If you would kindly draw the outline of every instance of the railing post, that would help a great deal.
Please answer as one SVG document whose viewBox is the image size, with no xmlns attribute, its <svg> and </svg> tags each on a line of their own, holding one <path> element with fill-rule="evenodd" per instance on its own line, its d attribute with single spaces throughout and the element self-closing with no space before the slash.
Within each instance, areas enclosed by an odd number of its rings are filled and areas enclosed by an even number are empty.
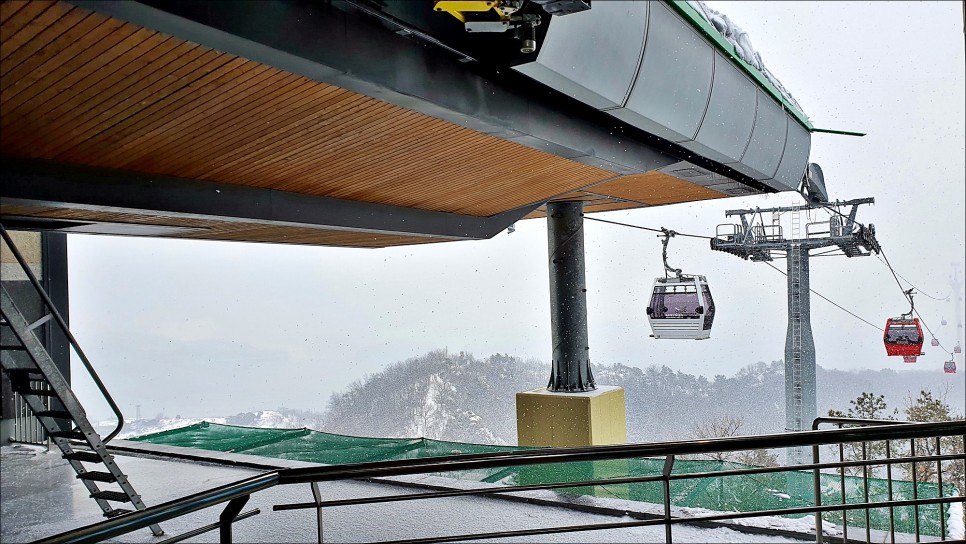
<svg viewBox="0 0 966 544">
<path fill-rule="evenodd" d="M 316 506 L 317 521 L 318 543 L 323 544 L 323 530 L 322 507 L 322 500 L 320 490 L 317 482 L 311 482 L 310 484 L 312 493 Z"/>
<path fill-rule="evenodd" d="M 939 512 L 940 530 L 940 539 L 945 541 L 946 532 L 944 510 L 944 503 L 941 502 L 937 504 Z M 944 494 L 943 486 L 942 467 L 942 463 L 941 459 L 937 459 L 937 474 L 938 498 L 943 498 Z M 942 455 L 941 450 L 941 437 L 937 436 L 936 439 L 936 456 L 938 457 Z"/>
<path fill-rule="evenodd" d="M 841 503 L 844 507 L 847 503 L 846 488 L 845 468 L 844 465 L 839 467 L 840 473 L 840 489 Z M 848 541 L 848 510 L 843 507 L 842 515 L 843 542 Z M 844 464 L 844 444 L 840 442 L 838 445 L 839 447 L 839 462 Z M 843 426 L 840 422 L 839 429 L 843 428 Z"/>
<path fill-rule="evenodd" d="M 864 501 L 867 505 L 869 502 L 869 466 L 863 465 L 862 469 L 863 473 L 863 485 Z M 865 510 L 865 523 L 866 541 L 871 543 L 871 518 L 868 506 Z M 868 460 L 867 442 L 863 441 L 862 444 L 862 460 L 864 461 Z"/>
<path fill-rule="evenodd" d="M 821 506 L 821 473 L 819 468 L 814 468 L 814 485 L 815 507 Z M 823 522 L 821 512 L 815 511 L 816 544 L 821 544 L 823 541 Z M 812 462 L 819 465 L 820 459 L 820 448 L 816 444 L 813 448 L 813 458 Z"/>
<path fill-rule="evenodd" d="M 912 470 L 912 484 L 913 500 L 916 501 L 913 506 L 914 514 L 915 542 L 921 542 L 920 529 L 920 514 L 918 500 L 918 464 L 913 460 L 911 464 Z M 915 437 L 910 440 L 910 454 L 912 458 L 917 457 L 916 448 Z"/>
<path fill-rule="evenodd" d="M 250 498 L 250 494 L 236 498 L 229 501 L 219 518 L 220 526 L 219 530 L 220 534 L 220 542 L 223 544 L 230 544 L 232 541 L 232 525 L 236 517 Z"/>
<path fill-rule="evenodd" d="M 675 455 L 668 455 L 665 460 L 664 466 L 662 471 L 663 477 L 664 498 L 665 520 L 665 532 L 666 544 L 672 544 L 673 540 L 672 536 L 671 517 L 670 486 L 670 477 L 673 467 L 675 459 Z"/>
<path fill-rule="evenodd" d="M 891 441 L 886 439 L 885 446 L 885 455 L 888 461 L 886 468 L 888 496 L 888 500 L 890 503 L 894 500 L 893 487 L 892 466 Z M 895 511 L 894 507 L 890 505 L 889 510 L 890 532 L 890 540 L 891 544 L 895 544 Z"/>
</svg>

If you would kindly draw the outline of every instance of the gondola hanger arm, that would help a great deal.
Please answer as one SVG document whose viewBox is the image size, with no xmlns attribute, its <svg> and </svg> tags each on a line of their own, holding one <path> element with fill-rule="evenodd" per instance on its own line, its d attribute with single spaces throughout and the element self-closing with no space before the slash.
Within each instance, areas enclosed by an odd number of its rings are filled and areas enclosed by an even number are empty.
<svg viewBox="0 0 966 544">
<path fill-rule="evenodd" d="M 661 227 L 662 235 L 662 255 L 663 263 L 665 271 L 665 278 L 669 277 L 669 273 L 674 273 L 675 277 L 680 279 L 682 276 L 682 270 L 680 269 L 671 267 L 667 261 L 667 250 L 669 239 L 675 236 L 678 232 Z"/>
</svg>

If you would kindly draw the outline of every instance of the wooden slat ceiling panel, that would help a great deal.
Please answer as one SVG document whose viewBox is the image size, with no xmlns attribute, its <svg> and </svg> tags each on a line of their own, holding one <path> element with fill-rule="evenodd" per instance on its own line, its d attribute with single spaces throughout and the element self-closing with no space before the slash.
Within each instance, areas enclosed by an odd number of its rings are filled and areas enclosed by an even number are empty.
<svg viewBox="0 0 966 544">
<path fill-rule="evenodd" d="M 6 2 L 0 10 L 2 41 L 0 45 L 0 154 L 199 179 L 416 208 L 488 216 L 611 178 L 615 174 L 493 137 L 413 111 L 132 25 L 59 2 Z"/>
<path fill-rule="evenodd" d="M 555 197 L 551 201 L 584 201 L 584 213 L 590 213 L 639 208 L 644 206 L 663 205 L 727 197 L 726 194 L 656 171 L 646 173 L 624 176 L 594 185 L 586 189 L 569 192 Z M 546 217 L 546 212 L 544 206 L 528 214 L 525 219 Z"/>
<path fill-rule="evenodd" d="M 649 205 L 659 205 L 722 198 L 726 197 L 726 194 L 656 171 L 646 173 L 630 175 L 595 185 L 587 190 L 595 193 L 639 202 Z"/>
<path fill-rule="evenodd" d="M 601 199 L 575 198 L 569 200 L 579 200 L 584 201 L 584 213 L 592 213 L 633 209 L 637 209 L 642 207 L 639 203 L 609 199 Z M 546 207 L 541 207 L 526 215 L 523 219 L 533 219 L 546 217 Z"/>
<path fill-rule="evenodd" d="M 307 228 L 185 218 L 160 218 L 156 216 L 64 208 L 0 205 L 0 213 L 7 215 L 36 217 L 97 223 L 96 222 L 156 225 L 202 229 L 204 231 L 178 233 L 162 237 L 189 239 L 202 239 L 311 245 L 373 248 L 450 241 L 442 238 L 390 235 Z"/>
</svg>

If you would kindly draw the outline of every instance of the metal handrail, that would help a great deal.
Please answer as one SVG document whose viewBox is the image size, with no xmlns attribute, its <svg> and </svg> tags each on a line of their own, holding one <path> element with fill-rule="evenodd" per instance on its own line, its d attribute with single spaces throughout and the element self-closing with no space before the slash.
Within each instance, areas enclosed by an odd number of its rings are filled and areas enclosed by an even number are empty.
<svg viewBox="0 0 966 544">
<path fill-rule="evenodd" d="M 278 471 L 270 471 L 256 476 L 203 491 L 128 514 L 36 541 L 35 544 L 73 543 L 79 544 L 99 542 L 206 508 L 248 496 L 255 492 L 278 485 Z"/>
<path fill-rule="evenodd" d="M 821 416 L 814 419 L 812 425 L 812 430 L 818 430 L 819 426 L 824 423 L 831 423 L 845 425 L 859 425 L 863 426 L 886 425 L 894 425 L 909 424 L 910 422 L 906 421 L 892 420 L 872 419 L 831 416 Z"/>
<path fill-rule="evenodd" d="M 676 456 L 720 452 L 812 446 L 845 442 L 856 442 L 966 434 L 966 421 L 949 421 L 933 423 L 904 423 L 902 430 L 890 425 L 875 426 L 856 429 L 837 429 L 739 437 L 712 438 L 700 440 L 562 448 L 545 448 L 506 452 L 496 452 L 415 459 L 289 469 L 280 471 L 280 484 L 292 484 L 325 481 L 431 473 L 436 472 L 555 463 L 620 459 L 627 458 Z"/>
<path fill-rule="evenodd" d="M 852 429 L 816 430 L 758 436 L 734 437 L 672 442 L 565 448 L 547 448 L 507 452 L 496 452 L 428 458 L 278 470 L 175 500 L 116 518 L 44 539 L 39 543 L 87 543 L 114 537 L 191 512 L 243 497 L 272 486 L 335 480 L 360 479 L 484 468 L 645 457 L 668 457 L 717 452 L 827 445 L 848 442 L 908 439 L 966 434 L 966 421 L 950 421 L 934 423 L 879 422 L 884 424 Z M 649 520 L 601 525 L 597 528 L 611 528 L 721 520 L 777 514 L 807 513 L 884 506 L 900 506 L 913 503 L 928 504 L 957 501 L 961 497 L 948 497 L 939 499 L 806 507 L 745 513 L 741 512 L 698 517 Z M 541 530 L 540 535 L 555 532 L 571 532 L 573 528 L 560 527 Z M 820 465 L 800 465 L 800 470 L 812 470 Z M 486 537 L 511 536 L 509 532 Z M 777 470 L 796 470 L 792 467 L 778 467 Z M 432 541 L 446 541 L 445 536 Z M 549 488 L 559 484 L 543 484 Z M 504 491 L 514 491 L 512 486 Z"/>
<path fill-rule="evenodd" d="M 792 470 L 817 470 L 839 468 L 843 466 L 849 467 L 878 466 L 883 464 L 883 460 L 854 460 L 842 462 L 815 463 L 793 467 L 786 466 L 764 467 L 708 472 L 692 472 L 681 474 L 672 474 L 666 478 L 662 475 L 599 479 L 561 482 L 557 483 L 519 485 L 438 491 L 416 494 L 391 495 L 313 502 L 306 502 L 277 505 L 272 508 L 276 511 L 311 509 L 321 506 L 325 507 L 346 506 L 438 498 L 449 498 L 461 496 L 491 495 L 529 491 L 616 485 L 662 481 L 666 479 L 673 481 L 728 476 L 767 474 L 785 472 Z M 902 464 L 921 461 L 949 461 L 963 458 L 962 453 L 941 455 L 906 457 L 901 458 Z"/>
<path fill-rule="evenodd" d="M 4 240 L 14 256 L 26 274 L 29 280 L 42 299 L 50 313 L 61 328 L 94 382 L 118 419 L 115 429 L 101 440 L 106 444 L 121 431 L 124 422 L 123 415 L 113 398 L 108 391 L 70 330 L 65 320 L 61 315 L 41 284 L 33 273 L 6 230 L 0 222 L 0 236 Z"/>
<path fill-rule="evenodd" d="M 937 473 L 939 494 L 942 500 L 942 477 L 941 462 L 950 458 L 962 459 L 964 454 L 942 455 L 939 447 L 941 436 L 937 436 L 937 450 L 935 455 L 925 456 L 917 456 L 915 450 L 915 439 L 911 440 L 910 457 L 892 458 L 889 445 L 892 438 L 886 440 L 886 459 L 867 459 L 866 441 L 862 441 L 862 462 L 842 463 L 843 444 L 839 444 L 840 462 L 836 464 L 840 470 L 843 485 L 842 489 L 843 497 L 842 502 L 845 503 L 844 490 L 845 466 L 862 466 L 866 497 L 865 512 L 865 524 L 867 541 L 871 539 L 869 516 L 871 506 L 868 502 L 868 476 L 867 471 L 869 467 L 885 465 L 887 469 L 888 495 L 891 501 L 893 496 L 892 479 L 892 465 L 898 460 L 904 463 L 911 463 L 913 467 L 913 493 L 917 542 L 919 533 L 919 505 L 925 503 L 918 500 L 915 467 L 917 462 L 922 461 L 937 462 L 941 466 Z M 817 430 L 823 424 L 836 424 L 841 428 L 846 425 L 859 426 L 883 426 L 908 424 L 902 421 L 834 416 L 821 416 L 813 420 L 812 429 Z M 815 485 L 816 507 L 821 505 L 818 475 L 821 469 L 815 468 Z M 936 503 L 940 505 L 940 534 L 945 538 L 945 520 L 941 511 L 943 502 Z M 821 516 L 815 516 L 816 535 L 822 533 L 823 521 Z M 843 539 L 847 540 L 848 526 L 845 522 L 845 512 L 849 508 L 843 508 Z M 819 446 L 813 446 L 813 458 L 818 464 L 819 454 Z M 894 519 L 894 504 L 889 503 L 890 525 Z M 895 535 L 893 526 L 891 542 L 895 543 Z"/>
</svg>

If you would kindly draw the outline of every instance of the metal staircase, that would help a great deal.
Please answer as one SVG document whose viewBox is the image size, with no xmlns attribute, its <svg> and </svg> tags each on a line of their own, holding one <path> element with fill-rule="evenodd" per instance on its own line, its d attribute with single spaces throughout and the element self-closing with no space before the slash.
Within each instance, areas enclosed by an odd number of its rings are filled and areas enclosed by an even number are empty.
<svg viewBox="0 0 966 544">
<path fill-rule="evenodd" d="M 42 300 L 46 315 L 32 323 L 27 321 L 6 287 L 0 284 L 0 365 L 9 378 L 13 391 L 21 396 L 53 442 L 77 474 L 106 517 L 111 518 L 132 512 L 132 509 L 118 507 L 114 504 L 128 504 L 135 510 L 145 510 L 145 505 L 104 445 L 119 432 L 123 424 L 123 416 L 67 327 L 66 322 L 58 312 L 5 229 L 0 224 L 0 234 Z M 87 417 L 84 409 L 34 330 L 47 323 L 61 327 L 73 348 L 119 419 L 117 427 L 104 439 L 96 432 Z M 156 537 L 164 534 L 158 524 L 149 526 Z"/>
<path fill-rule="evenodd" d="M 807 250 L 797 243 L 790 243 L 786 249 L 788 272 L 789 331 L 787 340 L 790 344 L 790 353 L 785 354 L 790 361 L 791 381 L 791 398 L 786 400 L 786 431 L 791 432 L 806 430 L 810 422 L 804 417 L 803 350 L 803 297 L 808 296 L 802 289 L 803 258 Z M 798 210 L 791 212 L 791 240 L 798 240 L 801 235 L 801 219 Z M 802 448 L 793 448 L 789 453 L 788 464 L 801 464 L 807 459 L 807 452 Z"/>
</svg>

